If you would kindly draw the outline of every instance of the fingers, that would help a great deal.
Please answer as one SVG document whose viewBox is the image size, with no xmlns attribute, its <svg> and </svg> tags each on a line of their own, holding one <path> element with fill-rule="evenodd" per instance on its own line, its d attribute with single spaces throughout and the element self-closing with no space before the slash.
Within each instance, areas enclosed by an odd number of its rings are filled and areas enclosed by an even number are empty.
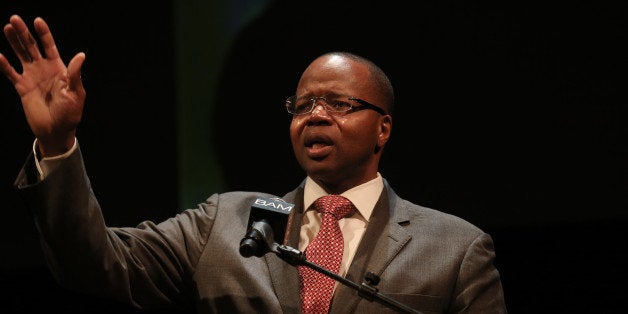
<svg viewBox="0 0 628 314">
<path fill-rule="evenodd" d="M 9 43 L 19 60 L 23 63 L 31 62 L 31 57 L 22 44 L 13 25 L 7 24 L 4 28 L 4 32 L 7 39 Z"/>
<path fill-rule="evenodd" d="M 86 58 L 86 56 L 82 51 L 72 58 L 68 66 L 68 70 L 69 84 L 68 89 L 79 92 L 84 93 L 84 89 L 83 86 L 80 72 L 82 65 Z"/>
<path fill-rule="evenodd" d="M 35 39 L 32 35 L 22 18 L 17 15 L 13 15 L 10 19 L 10 23 L 15 30 L 18 37 L 23 48 L 27 51 L 31 61 L 39 60 L 42 56 L 37 46 L 37 43 Z"/>
<path fill-rule="evenodd" d="M 41 18 L 37 17 L 34 22 L 35 29 L 39 37 L 43 47 L 45 55 L 47 59 L 53 59 L 59 57 L 59 53 L 52 35 L 48 26 L 46 22 Z"/>
<path fill-rule="evenodd" d="M 4 55 L 0 54 L 0 71 L 15 85 L 17 81 L 19 78 L 19 74 L 15 70 L 10 64 Z"/>
<path fill-rule="evenodd" d="M 42 58 L 42 56 L 37 46 L 37 42 L 20 16 L 14 15 L 10 17 L 9 24 L 5 25 L 4 30 L 5 35 L 14 51 L 21 62 L 26 63 L 38 60 Z M 42 20 L 36 24 L 43 24 L 44 28 L 49 29 Z"/>
</svg>

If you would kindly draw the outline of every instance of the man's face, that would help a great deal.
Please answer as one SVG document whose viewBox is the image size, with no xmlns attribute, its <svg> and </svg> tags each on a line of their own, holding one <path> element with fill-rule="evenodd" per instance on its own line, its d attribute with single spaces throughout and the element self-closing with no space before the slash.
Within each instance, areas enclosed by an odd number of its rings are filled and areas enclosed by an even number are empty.
<svg viewBox="0 0 628 314">
<path fill-rule="evenodd" d="M 290 135 L 295 155 L 299 163 L 309 176 L 331 193 L 340 193 L 347 189 L 376 177 L 381 150 L 390 135 L 391 119 L 390 115 L 382 115 L 373 110 L 361 110 L 342 115 L 331 115 L 318 101 L 312 112 L 308 114 L 294 116 L 290 126 Z M 296 93 L 298 98 L 333 97 L 354 97 L 362 99 L 378 106 L 384 100 L 377 95 L 369 78 L 369 72 L 365 66 L 352 60 L 337 56 L 327 56 L 315 60 L 302 75 Z"/>
</svg>

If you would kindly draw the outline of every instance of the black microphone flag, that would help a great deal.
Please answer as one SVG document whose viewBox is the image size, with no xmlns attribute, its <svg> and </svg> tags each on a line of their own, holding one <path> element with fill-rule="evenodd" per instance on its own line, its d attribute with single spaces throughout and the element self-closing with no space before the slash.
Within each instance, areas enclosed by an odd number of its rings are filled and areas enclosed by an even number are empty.
<svg viewBox="0 0 628 314">
<path fill-rule="evenodd" d="M 253 255 L 260 257 L 269 251 L 274 243 L 282 244 L 283 243 L 290 212 L 294 208 L 294 204 L 288 203 L 278 198 L 268 198 L 258 197 L 252 204 L 247 225 L 248 227 L 247 233 L 240 243 L 240 252 L 242 256 L 249 257 Z"/>
</svg>

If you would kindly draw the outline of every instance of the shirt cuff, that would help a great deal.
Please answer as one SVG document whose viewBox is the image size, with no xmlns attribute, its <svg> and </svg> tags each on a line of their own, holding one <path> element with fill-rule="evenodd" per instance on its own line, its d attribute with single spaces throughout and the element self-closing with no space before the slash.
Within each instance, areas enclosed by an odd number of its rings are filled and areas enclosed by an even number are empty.
<svg viewBox="0 0 628 314">
<path fill-rule="evenodd" d="M 36 156 L 35 160 L 35 164 L 37 168 L 39 175 L 40 180 L 42 180 L 51 172 L 57 167 L 59 163 L 72 154 L 76 150 L 77 144 L 77 140 L 75 136 L 73 146 L 66 152 L 60 155 L 50 157 L 46 157 L 39 160 L 37 153 L 37 139 L 34 140 L 33 146 L 33 150 L 34 156 Z"/>
</svg>

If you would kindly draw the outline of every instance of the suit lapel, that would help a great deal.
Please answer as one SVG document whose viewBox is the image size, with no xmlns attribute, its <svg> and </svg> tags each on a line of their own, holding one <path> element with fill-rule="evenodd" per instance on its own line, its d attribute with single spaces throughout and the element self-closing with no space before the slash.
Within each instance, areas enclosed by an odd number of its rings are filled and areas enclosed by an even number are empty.
<svg viewBox="0 0 628 314">
<path fill-rule="evenodd" d="M 399 224 L 409 221 L 405 211 L 395 208 L 396 195 L 390 191 L 393 199 L 389 200 L 389 189 L 384 189 L 375 207 L 367 228 L 345 277 L 355 283 L 360 284 L 364 281 L 364 277 L 367 272 L 371 272 L 380 275 L 407 242 L 411 239 L 411 235 L 406 232 Z M 345 313 L 352 312 L 361 298 L 357 296 L 357 291 L 349 287 L 340 284 L 332 302 L 331 313 Z M 391 218 L 394 208 L 398 214 L 393 214 Z"/>
<path fill-rule="evenodd" d="M 299 313 L 301 309 L 299 280 L 297 268 L 284 261 L 275 254 L 269 253 L 264 256 L 268 266 L 273 287 L 282 308 L 283 313 Z M 289 218 L 289 223 L 287 227 L 286 237 L 285 241 L 287 245 L 298 250 L 299 235 L 303 212 L 303 188 L 299 188 L 283 198 L 288 202 L 295 204 Z"/>
</svg>

